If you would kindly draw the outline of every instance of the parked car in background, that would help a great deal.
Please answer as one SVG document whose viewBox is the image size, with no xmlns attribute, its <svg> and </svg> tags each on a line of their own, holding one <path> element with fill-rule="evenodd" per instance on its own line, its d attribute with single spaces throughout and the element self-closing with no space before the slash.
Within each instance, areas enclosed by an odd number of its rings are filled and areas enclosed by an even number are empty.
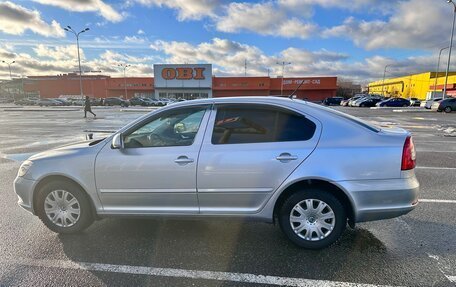
<svg viewBox="0 0 456 287">
<path fill-rule="evenodd" d="M 360 94 L 356 95 L 354 97 L 350 98 L 347 105 L 350 106 L 352 106 L 354 101 L 357 101 L 355 100 L 368 96 L 365 94 Z"/>
<path fill-rule="evenodd" d="M 90 98 L 89 99 L 92 106 L 101 106 L 103 101 L 103 99 L 99 98 L 92 97 Z"/>
<path fill-rule="evenodd" d="M 143 102 L 144 100 L 145 106 L 154 106 L 156 105 L 154 101 L 150 98 L 142 98 Z"/>
<path fill-rule="evenodd" d="M 340 104 L 342 106 L 347 106 L 350 99 L 343 99 Z"/>
<path fill-rule="evenodd" d="M 146 101 L 145 99 L 137 97 L 132 97 L 134 98 L 129 99 L 130 104 L 133 106 L 147 106 L 149 105 L 149 101 Z"/>
<path fill-rule="evenodd" d="M 1 104 L 12 103 L 14 102 L 14 99 L 13 98 L 3 97 L 1 99 L 0 97 L 0 102 Z"/>
<path fill-rule="evenodd" d="M 436 110 L 440 112 L 443 111 L 447 113 L 449 113 L 453 111 L 456 111 L 456 98 L 448 98 L 443 100 L 435 102 L 434 102 L 431 108 L 432 110 Z"/>
<path fill-rule="evenodd" d="M 67 100 L 62 98 L 53 98 L 52 100 L 56 101 L 60 103 L 61 103 L 62 106 L 70 106 L 71 104 L 72 103 Z"/>
<path fill-rule="evenodd" d="M 435 99 L 431 99 L 424 101 L 421 102 L 420 107 L 423 107 L 427 109 L 431 109 L 431 108 L 434 103 L 435 102 L 439 102 L 443 99 L 441 98 L 433 98 Z"/>
<path fill-rule="evenodd" d="M 191 216 L 195 218 L 223 216 L 277 222 L 286 236 L 298 246 L 311 249 L 325 248 L 337 241 L 348 224 L 398 217 L 413 210 L 418 203 L 419 184 L 415 175 L 415 150 L 410 132 L 397 128 L 378 127 L 357 118 L 323 106 L 298 100 L 274 97 L 237 97 L 186 101 L 158 109 L 136 120 L 105 139 L 66 146 L 32 156 L 21 165 L 14 183 L 19 205 L 39 217 L 50 230 L 60 233 L 74 233 L 86 229 L 96 218 L 112 216 Z"/>
<path fill-rule="evenodd" d="M 413 106 L 420 106 L 421 102 L 418 98 L 410 98 L 410 105 Z"/>
<path fill-rule="evenodd" d="M 115 97 L 109 97 L 111 98 L 106 98 L 104 101 L 104 105 L 107 106 L 116 106 L 127 107 L 130 105 L 129 102 L 123 99 Z"/>
<path fill-rule="evenodd" d="M 377 103 L 383 100 L 382 98 L 372 97 L 367 97 L 356 101 L 355 106 L 360 107 L 375 107 Z"/>
<path fill-rule="evenodd" d="M 157 99 L 153 98 L 144 98 L 144 99 L 148 104 L 150 106 L 159 106 L 159 101 Z"/>
<path fill-rule="evenodd" d="M 384 100 L 377 103 L 376 106 L 379 107 L 409 107 L 410 105 L 410 101 L 406 99 L 402 98 L 391 98 Z"/>
<path fill-rule="evenodd" d="M 39 100 L 40 99 L 34 98 L 25 98 L 23 99 L 22 99 L 14 101 L 14 104 L 19 105 L 36 105 Z"/>
<path fill-rule="evenodd" d="M 54 99 L 46 98 L 44 98 L 37 101 L 37 105 L 41 106 L 39 107 L 48 106 L 63 106 L 63 103 Z"/>
<path fill-rule="evenodd" d="M 343 100 L 343 97 L 330 97 L 323 100 L 323 104 L 328 106 L 335 105 L 340 105 L 342 100 Z"/>
<path fill-rule="evenodd" d="M 76 106 L 83 106 L 85 102 L 85 100 L 81 98 L 70 98 L 68 99 L 71 104 L 71 105 Z"/>
</svg>

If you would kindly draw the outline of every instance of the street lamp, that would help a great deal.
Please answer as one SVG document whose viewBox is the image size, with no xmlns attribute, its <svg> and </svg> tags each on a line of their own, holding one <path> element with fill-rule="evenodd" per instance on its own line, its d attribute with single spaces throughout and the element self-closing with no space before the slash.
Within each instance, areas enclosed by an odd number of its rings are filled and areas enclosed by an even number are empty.
<svg viewBox="0 0 456 287">
<path fill-rule="evenodd" d="M 439 52 L 439 55 L 437 65 L 435 79 L 434 84 L 433 97 L 435 97 L 437 81 L 440 65 L 440 61 L 442 52 L 447 49 L 449 48 L 449 46 L 447 47 L 441 48 Z"/>
<path fill-rule="evenodd" d="M 445 99 L 447 86 L 449 69 L 450 68 L 451 52 L 452 54 L 453 38 L 455 25 L 456 15 L 456 4 L 452 1 L 454 0 L 447 0 L 447 3 L 449 3 L 453 4 L 453 18 L 451 35 L 449 48 L 449 52 L 447 66 L 445 78 L 445 82 L 443 92 L 442 99 Z"/>
<path fill-rule="evenodd" d="M 126 69 L 132 65 L 130 65 L 125 63 L 123 64 L 118 64 L 118 66 L 123 68 L 124 77 L 124 81 L 125 95 L 125 99 L 128 99 L 127 90 L 126 72 Z"/>
<path fill-rule="evenodd" d="M 15 63 L 15 61 L 13 61 L 9 63 L 3 60 L 2 61 L 2 62 L 8 65 L 9 69 L 10 79 L 12 79 L 11 66 L 11 65 Z"/>
<path fill-rule="evenodd" d="M 283 96 L 283 89 L 284 73 L 285 65 L 291 65 L 291 62 L 287 62 L 283 61 L 284 62 L 278 62 L 275 64 L 279 65 L 282 65 L 282 74 L 281 89 L 281 96 Z"/>
<path fill-rule="evenodd" d="M 386 72 L 387 67 L 392 66 L 389 64 L 387 65 L 385 65 L 384 70 L 383 78 L 382 87 L 382 95 L 384 98 L 385 94 L 385 89 L 384 85 Z"/>
<path fill-rule="evenodd" d="M 84 32 L 89 31 L 89 28 L 85 28 L 85 29 L 77 33 L 74 29 L 71 28 L 71 26 L 68 26 L 64 28 L 65 31 L 73 33 L 76 37 L 77 45 L 77 50 L 79 69 L 79 74 L 80 86 L 80 90 L 81 98 L 85 97 L 84 96 L 83 94 L 82 77 L 81 62 L 80 58 L 79 45 L 79 35 Z"/>
</svg>

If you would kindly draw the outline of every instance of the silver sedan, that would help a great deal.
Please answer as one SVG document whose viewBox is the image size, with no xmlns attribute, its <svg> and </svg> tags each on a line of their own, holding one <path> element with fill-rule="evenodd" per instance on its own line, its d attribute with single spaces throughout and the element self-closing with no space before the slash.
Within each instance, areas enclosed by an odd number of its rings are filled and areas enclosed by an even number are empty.
<svg viewBox="0 0 456 287">
<path fill-rule="evenodd" d="M 129 124 L 108 138 L 66 146 L 34 155 L 22 164 L 14 185 L 21 206 L 40 218 L 50 230 L 61 233 L 81 232 L 96 219 L 111 216 L 174 216 L 250 218 L 266 222 L 276 222 L 291 241 L 304 248 L 316 249 L 328 246 L 339 238 L 348 224 L 353 227 L 355 223 L 396 217 L 410 212 L 417 205 L 419 184 L 415 176 L 415 151 L 410 133 L 402 129 L 377 127 L 340 112 L 304 101 L 271 97 L 244 97 L 197 100 L 176 103 L 150 113 Z"/>
</svg>

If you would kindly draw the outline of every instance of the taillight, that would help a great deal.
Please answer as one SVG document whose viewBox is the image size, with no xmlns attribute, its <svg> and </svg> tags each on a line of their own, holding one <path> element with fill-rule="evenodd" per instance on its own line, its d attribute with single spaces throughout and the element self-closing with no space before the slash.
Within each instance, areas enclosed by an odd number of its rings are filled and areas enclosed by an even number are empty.
<svg viewBox="0 0 456 287">
<path fill-rule="evenodd" d="M 416 154 L 414 144 L 411 136 L 408 136 L 405 141 L 403 149 L 402 160 L 401 170 L 407 170 L 414 169 L 416 165 Z"/>
</svg>

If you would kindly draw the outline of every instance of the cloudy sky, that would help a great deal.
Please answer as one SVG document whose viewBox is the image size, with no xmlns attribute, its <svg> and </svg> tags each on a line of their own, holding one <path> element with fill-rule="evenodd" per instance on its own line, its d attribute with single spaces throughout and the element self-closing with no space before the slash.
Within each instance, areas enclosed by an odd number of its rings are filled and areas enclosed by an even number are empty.
<svg viewBox="0 0 456 287">
<path fill-rule="evenodd" d="M 62 29 L 68 25 L 79 31 L 89 26 L 89 31 L 81 34 L 81 54 L 84 70 L 98 71 L 113 76 L 122 75 L 117 64 L 126 63 L 133 65 L 127 71 L 130 76 L 153 75 L 153 63 L 213 63 L 215 76 L 244 75 L 244 61 L 247 61 L 247 72 L 249 76 L 266 76 L 269 68 L 271 76 L 281 75 L 281 68 L 276 62 L 292 62 L 286 67 L 285 76 L 301 76 L 322 75 L 337 76 L 363 83 L 381 78 L 385 64 L 390 64 L 387 75 L 392 76 L 436 69 L 438 49 L 448 46 L 452 19 L 452 6 L 443 0 L 280 0 L 247 1 L 201 0 L 16 0 L 0 1 L 0 61 L 17 61 L 12 66 L 13 76 L 58 74 L 77 70 L 75 37 Z M 0 62 L 0 78 L 9 78 L 8 66 Z M 442 67 L 446 58 L 442 57 Z"/>
</svg>

